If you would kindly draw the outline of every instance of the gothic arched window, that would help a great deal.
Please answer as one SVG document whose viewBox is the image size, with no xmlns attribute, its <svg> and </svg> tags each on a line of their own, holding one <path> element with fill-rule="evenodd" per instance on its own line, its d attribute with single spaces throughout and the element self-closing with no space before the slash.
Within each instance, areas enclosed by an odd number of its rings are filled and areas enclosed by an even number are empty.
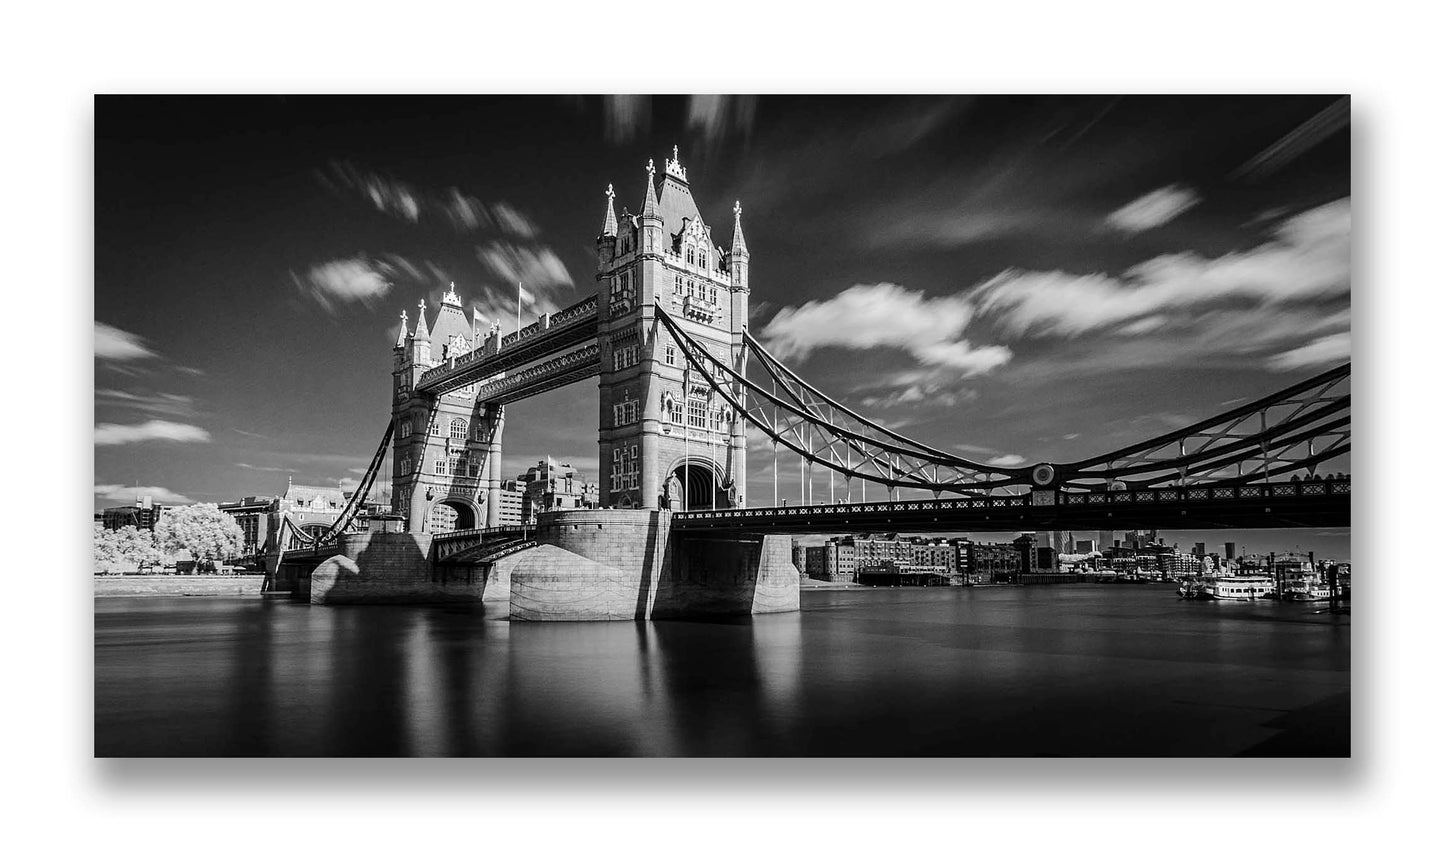
<svg viewBox="0 0 1445 852">
<path fill-rule="evenodd" d="M 449 432 L 451 439 L 458 441 L 466 441 L 468 429 L 466 420 L 459 418 L 455 418 L 451 420 Z"/>
</svg>

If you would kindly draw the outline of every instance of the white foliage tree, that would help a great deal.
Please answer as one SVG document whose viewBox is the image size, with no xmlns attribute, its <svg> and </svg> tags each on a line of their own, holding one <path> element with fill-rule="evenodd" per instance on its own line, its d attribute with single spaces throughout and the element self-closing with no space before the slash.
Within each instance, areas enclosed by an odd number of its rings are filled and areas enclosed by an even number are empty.
<svg viewBox="0 0 1445 852">
<path fill-rule="evenodd" d="M 165 553 L 159 545 L 151 531 L 131 526 L 127 526 L 112 530 L 96 530 L 94 536 L 95 573 L 117 573 L 160 564 L 165 561 Z"/>
<path fill-rule="evenodd" d="M 212 560 L 223 560 L 237 556 L 242 548 L 244 537 L 240 526 L 233 517 L 222 511 L 214 504 L 198 504 L 176 508 L 162 515 L 156 526 L 156 537 L 161 547 L 172 553 L 181 549 L 188 550 L 197 561 Z"/>
</svg>

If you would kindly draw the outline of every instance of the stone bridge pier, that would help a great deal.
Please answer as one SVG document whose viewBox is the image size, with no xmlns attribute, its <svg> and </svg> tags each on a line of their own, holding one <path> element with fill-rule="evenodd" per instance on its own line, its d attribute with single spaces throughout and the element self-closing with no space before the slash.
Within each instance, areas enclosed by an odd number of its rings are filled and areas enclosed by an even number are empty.
<svg viewBox="0 0 1445 852">
<path fill-rule="evenodd" d="M 800 607 L 800 571 L 791 561 L 790 537 L 743 532 L 725 537 L 702 537 L 672 531 L 671 512 L 656 510 L 572 510 L 542 514 L 535 531 L 537 546 L 464 572 L 438 570 L 431 555 L 431 535 L 412 533 L 366 533 L 342 535 L 335 550 L 298 584 L 298 593 L 314 604 L 434 602 L 468 600 L 503 608 L 516 621 L 570 621 L 680 619 L 798 611 Z"/>
</svg>

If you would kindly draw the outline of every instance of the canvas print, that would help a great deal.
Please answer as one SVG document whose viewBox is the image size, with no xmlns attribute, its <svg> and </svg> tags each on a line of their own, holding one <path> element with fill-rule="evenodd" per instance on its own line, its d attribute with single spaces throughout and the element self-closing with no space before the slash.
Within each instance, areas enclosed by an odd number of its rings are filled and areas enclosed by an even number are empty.
<svg viewBox="0 0 1445 852">
<path fill-rule="evenodd" d="M 1349 757 L 1351 746 L 1351 191 L 1349 96 L 557 96 L 97 96 L 95 103 L 94 725 L 97 757 L 315 757 Z"/>
</svg>

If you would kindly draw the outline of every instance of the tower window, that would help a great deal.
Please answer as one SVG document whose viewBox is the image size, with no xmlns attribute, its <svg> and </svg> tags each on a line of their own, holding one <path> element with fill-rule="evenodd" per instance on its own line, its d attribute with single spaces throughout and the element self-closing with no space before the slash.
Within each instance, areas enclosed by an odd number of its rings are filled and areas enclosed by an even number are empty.
<svg viewBox="0 0 1445 852">
<path fill-rule="evenodd" d="M 449 434 L 452 440 L 461 441 L 465 441 L 467 437 L 468 429 L 466 421 L 461 418 L 454 418 L 450 424 Z"/>
<path fill-rule="evenodd" d="M 669 366 L 676 366 L 676 351 L 674 346 L 670 344 L 665 346 L 665 363 Z"/>
<path fill-rule="evenodd" d="M 434 437 L 440 435 L 440 424 L 434 419 L 430 422 L 429 434 Z"/>
<path fill-rule="evenodd" d="M 442 459 L 434 459 L 434 474 L 439 475 L 446 475 L 446 461 Z"/>
</svg>

